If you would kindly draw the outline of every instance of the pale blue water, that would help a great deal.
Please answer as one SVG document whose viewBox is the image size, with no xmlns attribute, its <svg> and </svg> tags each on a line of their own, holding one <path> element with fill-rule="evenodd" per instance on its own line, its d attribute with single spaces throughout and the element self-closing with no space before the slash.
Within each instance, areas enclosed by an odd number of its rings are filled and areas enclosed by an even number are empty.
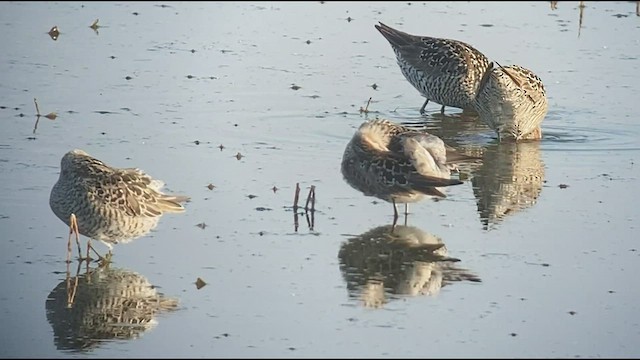
<svg viewBox="0 0 640 360">
<path fill-rule="evenodd" d="M 554 11 L 547 2 L 358 3 L 352 2 L 248 3 L 77 3 L 0 3 L 0 215 L 0 355 L 7 357 L 637 357 L 640 316 L 636 275 L 640 270 L 638 249 L 640 124 L 636 107 L 640 69 L 640 21 L 635 2 L 586 2 L 580 29 L 578 2 L 560 2 Z M 165 181 L 170 191 L 192 196 L 185 214 L 167 215 L 149 236 L 115 247 L 113 268 L 155 285 L 157 294 L 179 300 L 178 310 L 153 313 L 153 325 L 130 337 L 104 332 L 101 336 L 47 315 L 47 298 L 66 278 L 67 227 L 49 210 L 49 192 L 58 177 L 60 157 L 72 148 L 80 148 L 116 167 L 138 167 Z M 426 119 L 417 113 L 424 100 L 402 76 L 389 45 L 374 27 L 379 20 L 410 33 L 459 39 L 469 43 L 504 65 L 518 63 L 536 72 L 543 79 L 550 99 L 541 142 L 515 146 L 495 144 L 493 133 L 453 108 L 440 116 L 438 104 L 429 104 Z M 446 244 L 447 256 L 459 261 L 440 261 L 410 248 L 363 241 L 363 236 L 392 222 L 392 205 L 359 194 L 342 180 L 339 169 L 343 148 L 361 121 L 377 116 L 415 123 L 427 119 L 426 128 L 458 146 L 484 151 L 485 163 L 465 175 L 465 184 L 450 188 L 446 201 L 412 203 L 408 223 L 419 235 Z M 295 232 L 292 206 L 296 182 L 300 184 L 302 206 L 311 185 L 317 187 L 313 229 L 302 214 Z M 65 344 L 81 343 L 81 335 L 100 340 L 83 352 Z M 89 330 L 108 324 L 77 310 L 74 319 L 97 321 Z M 57 112 L 55 121 L 40 117 L 36 131 L 35 97 L 42 115 Z M 61 31 L 55 42 L 47 33 L 55 24 Z M 120 288 L 123 284 L 111 279 L 104 287 Z M 368 115 L 358 112 L 372 97 Z M 199 277 L 208 284 L 198 290 L 195 283 Z M 89 27 L 97 18 L 101 27 L 96 32 Z"/>
</svg>

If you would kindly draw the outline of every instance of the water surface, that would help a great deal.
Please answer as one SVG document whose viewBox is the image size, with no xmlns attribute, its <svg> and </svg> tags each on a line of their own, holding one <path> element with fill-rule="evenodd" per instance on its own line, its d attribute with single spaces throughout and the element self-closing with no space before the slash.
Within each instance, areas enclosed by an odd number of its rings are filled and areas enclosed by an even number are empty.
<svg viewBox="0 0 640 360">
<path fill-rule="evenodd" d="M 639 356 L 638 253 L 640 124 L 636 107 L 640 69 L 640 23 L 635 2 L 586 2 L 582 12 L 577 2 L 559 2 L 554 10 L 548 2 L 454 2 L 146 3 L 47 3 L 13 2 L 0 4 L 0 74 L 0 215 L 1 355 L 8 357 L 633 357 Z M 131 274 L 157 296 L 178 301 L 173 311 L 150 311 L 153 325 L 130 328 L 116 336 L 106 330 L 109 317 L 66 316 L 68 323 L 52 321 L 52 300 L 65 301 L 68 277 L 104 301 L 112 298 L 86 284 L 101 270 L 71 267 L 67 276 L 66 247 L 68 230 L 48 207 L 49 192 L 58 177 L 60 157 L 78 147 L 116 167 L 138 167 L 166 182 L 169 191 L 192 196 L 185 213 L 166 215 L 148 236 L 115 247 L 111 273 Z M 439 104 L 429 104 L 427 117 L 417 113 L 424 100 L 402 76 L 389 44 L 373 27 L 379 20 L 409 33 L 458 39 L 468 42 L 502 64 L 522 64 L 543 78 L 550 103 L 540 143 L 497 144 L 493 133 L 471 116 L 451 107 L 441 116 Z M 449 188 L 447 200 L 412 203 L 401 244 L 390 242 L 384 232 L 392 220 L 392 205 L 357 193 L 342 180 L 339 169 L 343 148 L 361 121 L 378 116 L 416 124 L 485 159 L 481 165 L 463 170 L 464 184 Z M 312 223 L 299 208 L 297 227 L 292 206 L 297 183 L 302 207 L 312 184 L 317 198 Z M 56 112 L 56 119 L 36 118 L 35 97 L 42 115 Z M 122 289 L 121 283 L 104 280 L 103 288 Z M 47 33 L 55 25 L 60 31 L 55 41 Z M 430 252 L 433 247 L 447 251 L 437 256 Z M 207 283 L 198 290 L 198 277 Z"/>
</svg>

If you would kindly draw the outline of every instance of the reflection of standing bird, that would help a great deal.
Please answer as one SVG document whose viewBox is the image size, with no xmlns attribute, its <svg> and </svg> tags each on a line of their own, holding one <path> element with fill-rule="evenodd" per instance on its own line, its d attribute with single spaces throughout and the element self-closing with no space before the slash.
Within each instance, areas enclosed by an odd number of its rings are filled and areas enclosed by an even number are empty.
<svg viewBox="0 0 640 360">
<path fill-rule="evenodd" d="M 157 292 L 157 287 L 151 284 L 146 277 L 128 270 L 111 268 L 107 267 L 93 268 L 85 274 L 68 278 L 57 285 L 51 292 L 46 301 L 46 311 L 47 319 L 53 328 L 54 342 L 59 350 L 87 351 L 108 340 L 128 340 L 137 338 L 157 324 L 156 316 L 163 311 L 171 311 L 177 309 L 178 299 L 166 297 Z"/>
<path fill-rule="evenodd" d="M 486 230 L 492 228 L 508 216 L 513 216 L 522 210 L 534 206 L 541 194 L 544 182 L 545 171 L 540 152 L 540 143 L 536 141 L 526 141 L 524 142 L 508 142 L 493 144 L 487 147 L 483 157 L 483 164 L 475 170 L 471 181 L 481 223 Z"/>
<path fill-rule="evenodd" d="M 542 135 L 540 125 L 546 115 L 548 106 L 545 88 L 540 78 L 531 71 L 518 65 L 492 68 L 488 71 L 473 106 L 479 115 L 480 120 L 497 132 L 500 141 L 507 140 L 540 139 Z"/>
<path fill-rule="evenodd" d="M 457 266 L 460 260 L 448 256 L 448 251 L 441 238 L 416 227 L 398 225 L 395 229 L 387 225 L 374 228 L 362 234 L 349 239 L 341 245 L 338 255 L 341 270 L 350 297 L 362 300 L 364 306 L 379 308 L 389 301 L 403 295 L 414 296 L 421 295 L 436 296 L 442 287 L 463 281 L 481 282 L 480 277 L 467 269 Z"/>
<path fill-rule="evenodd" d="M 377 119 L 364 122 L 355 133 L 345 149 L 341 165 L 341 170 L 346 182 L 367 196 L 374 196 L 392 203 L 394 207 L 394 225 L 398 216 L 396 203 L 405 203 L 405 215 L 407 211 L 407 203 L 419 201 L 426 195 L 446 197 L 440 187 L 462 184 L 458 179 L 450 179 L 451 170 L 456 166 L 449 163 L 455 155 L 458 159 L 466 156 L 456 153 L 454 149 L 446 146 L 440 138 L 425 132 L 415 131 L 387 120 Z"/>
<path fill-rule="evenodd" d="M 111 167 L 81 150 L 72 150 L 64 155 L 61 161 L 61 169 L 59 178 L 50 193 L 50 207 L 57 217 L 71 227 L 77 218 L 77 228 L 79 233 L 93 239 L 99 240 L 106 245 L 111 253 L 112 245 L 121 242 L 126 243 L 151 231 L 157 224 L 160 217 L 167 212 L 175 213 L 185 211 L 181 203 L 189 199 L 187 197 L 168 195 L 161 192 L 162 181 L 153 179 L 138 169 L 132 168 L 119 169 Z M 88 248 L 92 247 L 89 239 Z"/>
<path fill-rule="evenodd" d="M 375 25 L 376 29 L 387 39 L 396 55 L 397 61 L 403 75 L 426 99 L 420 110 L 420 114 L 424 114 L 426 105 L 430 100 L 442 105 L 441 113 L 445 106 L 455 107 L 463 109 L 472 108 L 472 103 L 476 96 L 482 78 L 489 66 L 489 61 L 485 55 L 467 43 L 455 40 L 413 35 L 394 29 L 380 22 L 380 25 Z"/>
</svg>

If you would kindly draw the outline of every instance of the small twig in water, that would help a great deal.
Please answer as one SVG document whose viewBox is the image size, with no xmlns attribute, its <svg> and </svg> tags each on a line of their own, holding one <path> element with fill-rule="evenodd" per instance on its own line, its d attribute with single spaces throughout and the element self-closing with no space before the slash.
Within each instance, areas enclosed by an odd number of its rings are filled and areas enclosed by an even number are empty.
<svg viewBox="0 0 640 360">
<path fill-rule="evenodd" d="M 296 187 L 295 192 L 293 209 L 294 215 L 294 231 L 297 232 L 298 230 L 299 225 L 298 214 L 297 209 L 298 211 L 298 202 L 300 190 L 299 183 L 296 183 Z"/>
<path fill-rule="evenodd" d="M 368 110 L 368 108 L 372 99 L 372 98 L 371 96 L 368 100 L 366 107 L 363 109 L 361 106 L 360 110 L 361 114 L 362 112 L 366 113 L 370 112 Z"/>
<path fill-rule="evenodd" d="M 314 192 L 315 188 L 315 186 L 313 185 L 311 185 L 305 205 L 305 212 L 307 212 L 309 211 L 309 207 L 308 206 L 310 202 Z"/>
<path fill-rule="evenodd" d="M 36 109 L 36 114 L 37 116 L 41 116 L 40 113 L 38 104 L 36 98 L 34 98 L 34 102 Z"/>
</svg>

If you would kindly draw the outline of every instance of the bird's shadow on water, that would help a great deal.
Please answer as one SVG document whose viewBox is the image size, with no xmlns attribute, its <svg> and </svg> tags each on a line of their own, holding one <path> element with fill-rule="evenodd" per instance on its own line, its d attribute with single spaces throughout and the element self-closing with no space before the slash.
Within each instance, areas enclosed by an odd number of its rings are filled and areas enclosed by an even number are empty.
<svg viewBox="0 0 640 360">
<path fill-rule="evenodd" d="M 116 340 L 132 340 L 140 337 L 146 331 L 158 325 L 156 318 L 159 313 L 178 309 L 178 299 L 164 296 L 145 276 L 131 270 L 113 267 L 109 265 L 103 266 L 91 267 L 89 262 L 79 261 L 75 274 L 71 274 L 71 263 L 67 263 L 66 276 L 48 295 L 45 303 L 46 317 L 53 329 L 54 343 L 57 349 L 74 353 L 89 353 L 105 342 Z"/>
<path fill-rule="evenodd" d="M 402 298 L 422 295 L 436 296 L 442 287 L 462 281 L 481 282 L 480 277 L 458 266 L 459 259 L 448 256 L 447 249 L 441 238 L 413 226 L 401 225 L 383 225 L 371 229 L 362 234 L 350 237 L 342 243 L 338 255 L 342 275 L 347 287 L 349 298 L 357 301 L 364 307 L 383 308 L 388 302 Z"/>
</svg>

